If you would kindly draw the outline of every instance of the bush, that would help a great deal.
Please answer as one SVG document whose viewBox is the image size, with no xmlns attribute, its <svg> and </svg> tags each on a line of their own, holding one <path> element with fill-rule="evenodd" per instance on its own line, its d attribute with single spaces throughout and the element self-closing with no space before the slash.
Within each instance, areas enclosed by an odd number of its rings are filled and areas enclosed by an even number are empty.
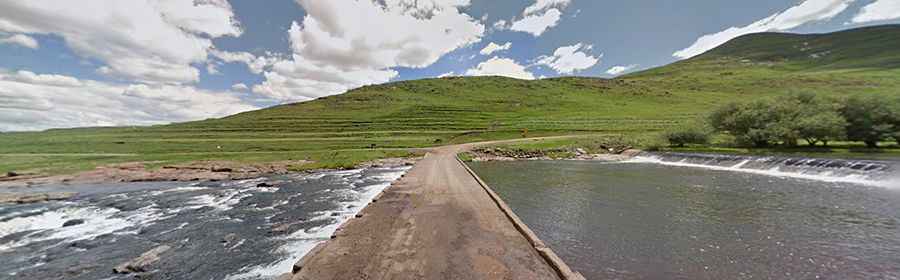
<svg viewBox="0 0 900 280">
<path fill-rule="evenodd" d="M 890 102 L 884 98 L 868 97 L 853 97 L 845 99 L 839 112 L 847 122 L 846 131 L 847 139 L 854 141 L 860 141 L 865 143 L 868 148 L 876 148 L 879 141 L 888 140 L 889 138 L 896 137 L 900 126 L 898 118 L 898 113 L 894 111 L 892 107 L 897 107 L 895 102 Z"/>
<path fill-rule="evenodd" d="M 688 144 L 708 144 L 710 137 L 709 133 L 703 129 L 691 126 L 689 127 L 685 127 L 664 133 L 663 138 L 673 147 L 683 147 Z"/>
</svg>

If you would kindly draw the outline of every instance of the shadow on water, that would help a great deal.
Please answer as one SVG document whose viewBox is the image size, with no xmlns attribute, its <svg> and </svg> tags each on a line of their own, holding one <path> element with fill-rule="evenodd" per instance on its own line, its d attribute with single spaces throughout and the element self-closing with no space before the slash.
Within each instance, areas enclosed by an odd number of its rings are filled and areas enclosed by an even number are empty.
<svg viewBox="0 0 900 280">
<path fill-rule="evenodd" d="M 558 161 L 472 163 L 473 169 L 497 191 L 522 219 L 572 267 L 591 279 L 900 279 L 900 190 L 849 183 L 774 176 L 755 173 L 658 164 L 646 162 L 614 163 Z"/>
</svg>

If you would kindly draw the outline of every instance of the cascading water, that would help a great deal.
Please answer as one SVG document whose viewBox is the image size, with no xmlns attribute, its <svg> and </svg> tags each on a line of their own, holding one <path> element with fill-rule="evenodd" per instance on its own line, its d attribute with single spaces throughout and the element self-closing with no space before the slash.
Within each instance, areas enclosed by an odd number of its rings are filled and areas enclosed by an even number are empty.
<svg viewBox="0 0 900 280">
<path fill-rule="evenodd" d="M 896 188 L 900 188 L 900 162 L 892 161 L 860 160 L 787 157 L 774 156 L 770 157 L 764 157 L 729 155 L 678 153 L 643 153 L 628 162 L 651 163 L 674 166 L 679 166 L 752 173 L 772 176 L 796 178 L 832 182 L 852 183 L 873 186 Z"/>
</svg>

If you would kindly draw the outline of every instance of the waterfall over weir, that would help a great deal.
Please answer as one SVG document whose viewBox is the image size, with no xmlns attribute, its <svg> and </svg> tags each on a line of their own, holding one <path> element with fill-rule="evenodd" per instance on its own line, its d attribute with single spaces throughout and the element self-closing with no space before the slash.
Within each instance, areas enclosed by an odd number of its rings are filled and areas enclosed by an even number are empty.
<svg viewBox="0 0 900 280">
<path fill-rule="evenodd" d="M 782 177 L 788 177 L 829 182 L 851 183 L 890 188 L 900 188 L 900 161 L 856 160 L 791 157 L 773 156 L 769 157 L 707 154 L 677 153 L 644 153 L 629 161 L 639 163 L 651 163 L 674 166 L 692 167 L 719 170 L 751 173 Z"/>
</svg>

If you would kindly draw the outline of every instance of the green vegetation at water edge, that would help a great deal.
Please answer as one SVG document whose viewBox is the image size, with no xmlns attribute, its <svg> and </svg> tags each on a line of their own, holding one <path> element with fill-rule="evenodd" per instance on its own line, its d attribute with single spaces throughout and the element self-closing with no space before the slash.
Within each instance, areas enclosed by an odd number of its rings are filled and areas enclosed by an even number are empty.
<svg viewBox="0 0 900 280">
<path fill-rule="evenodd" d="M 271 161 L 308 158 L 319 165 L 346 167 L 360 161 L 383 157 L 409 155 L 409 149 L 479 141 L 558 135 L 611 134 L 633 137 L 653 135 L 705 116 L 711 109 L 732 101 L 775 97 L 798 92 L 814 92 L 823 96 L 898 96 L 900 89 L 900 26 L 882 26 L 821 35 L 761 34 L 741 37 L 698 57 L 614 79 L 568 77 L 528 81 L 499 77 L 462 77 L 405 81 L 362 87 L 340 95 L 239 114 L 224 118 L 149 127 L 86 128 L 0 134 L 0 171 L 31 171 L 47 173 L 68 173 L 108 163 L 139 161 L 171 163 L 201 160 Z"/>
</svg>

